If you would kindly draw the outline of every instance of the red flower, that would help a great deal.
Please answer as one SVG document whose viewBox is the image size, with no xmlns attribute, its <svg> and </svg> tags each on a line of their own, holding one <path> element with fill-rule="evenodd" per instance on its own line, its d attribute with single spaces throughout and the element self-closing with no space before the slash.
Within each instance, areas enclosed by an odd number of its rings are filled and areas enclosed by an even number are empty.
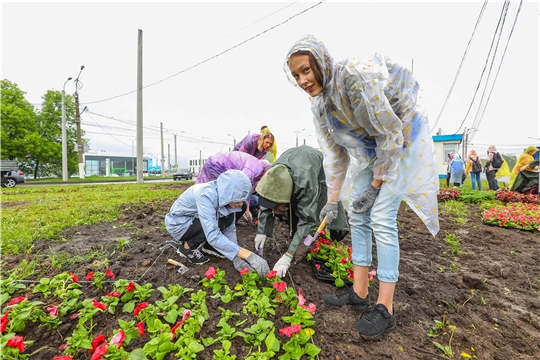
<svg viewBox="0 0 540 360">
<path fill-rule="evenodd" d="M 304 305 L 306 302 L 306 300 L 304 296 L 303 295 L 301 288 L 299 288 L 298 291 L 298 298 L 299 300 L 298 305 L 305 309 L 310 313 L 313 315 L 315 313 L 316 309 L 316 305 L 312 303 L 311 302 L 308 306 Z"/>
<path fill-rule="evenodd" d="M 268 279 L 271 279 L 276 277 L 277 276 L 277 272 L 276 270 L 272 270 L 270 271 L 269 271 L 266 275 Z"/>
<path fill-rule="evenodd" d="M 15 298 L 14 298 L 8 302 L 7 306 L 10 306 L 21 302 L 27 299 L 24 297 L 17 297 Z"/>
<path fill-rule="evenodd" d="M 0 319 L 0 333 L 1 333 L 5 332 L 8 324 L 8 320 L 9 312 L 5 312 Z"/>
<path fill-rule="evenodd" d="M 121 293 L 119 292 L 111 292 L 105 296 L 110 297 L 120 297 L 121 295 Z"/>
<path fill-rule="evenodd" d="M 107 306 L 105 304 L 101 303 L 94 299 L 91 300 L 93 306 L 96 308 L 103 310 L 106 310 Z"/>
<path fill-rule="evenodd" d="M 342 258 L 340 261 L 341 264 L 346 264 L 348 262 L 348 258 Z"/>
<path fill-rule="evenodd" d="M 94 272 L 89 272 L 86 276 L 86 280 L 89 281 L 91 281 L 92 280 L 94 276 Z"/>
<path fill-rule="evenodd" d="M 287 337 L 291 337 L 294 333 L 299 333 L 301 330 L 301 325 L 299 324 L 295 325 L 293 325 L 279 330 L 280 333 L 286 335 Z"/>
<path fill-rule="evenodd" d="M 243 276 L 249 273 L 250 271 L 250 269 L 248 268 L 244 268 L 246 269 L 240 270 L 240 275 Z"/>
<path fill-rule="evenodd" d="M 80 316 L 80 313 L 74 313 L 76 314 L 71 315 L 70 319 L 71 317 L 71 319 L 75 319 Z"/>
<path fill-rule="evenodd" d="M 217 273 L 216 269 L 213 267 L 209 267 L 207 271 L 206 270 L 205 275 L 208 279 L 212 279 Z"/>
<path fill-rule="evenodd" d="M 122 347 L 123 342 L 125 339 L 125 337 L 124 330 L 120 330 L 119 332 L 115 334 L 109 343 L 109 345 L 113 345 L 116 344 L 120 346 L 118 347 Z"/>
<path fill-rule="evenodd" d="M 192 313 L 191 310 L 187 309 L 185 309 L 183 313 L 183 317 L 181 321 L 182 324 L 186 321 L 189 316 L 191 316 Z"/>
<path fill-rule="evenodd" d="M 354 277 L 354 271 L 350 269 L 347 268 L 346 270 L 348 274 L 348 279 L 353 279 Z"/>
<path fill-rule="evenodd" d="M 138 316 L 141 310 L 149 306 L 148 302 L 143 302 L 135 307 L 134 312 L 134 316 Z"/>
<path fill-rule="evenodd" d="M 59 306 L 56 306 L 53 304 L 49 306 L 46 309 L 50 316 L 54 316 L 56 317 L 58 316 L 58 312 Z"/>
<path fill-rule="evenodd" d="M 175 325 L 170 331 L 173 335 L 172 341 L 173 339 L 174 341 L 174 339 L 176 335 L 176 331 L 182 324 L 181 320 L 180 322 L 179 320 Z"/>
<path fill-rule="evenodd" d="M 114 279 L 115 277 L 115 275 L 111 272 L 110 268 L 108 268 L 105 273 L 106 276 Z"/>
<path fill-rule="evenodd" d="M 66 355 L 61 355 L 63 356 L 56 356 L 52 359 L 55 360 L 72 360 L 72 358 L 71 357 Z"/>
<path fill-rule="evenodd" d="M 92 341 L 91 346 L 92 344 L 92 349 L 89 350 L 88 353 L 93 353 L 102 342 L 106 342 L 106 339 L 104 335 L 102 334 L 100 334 Z"/>
<path fill-rule="evenodd" d="M 106 348 L 107 344 L 105 343 L 96 348 L 91 360 L 97 360 L 101 359 L 103 355 L 107 354 L 107 350 Z"/>
<path fill-rule="evenodd" d="M 284 282 L 274 282 L 273 285 L 274 288 L 280 293 L 284 291 L 287 287 L 286 283 Z"/>
<path fill-rule="evenodd" d="M 24 351 L 25 344 L 24 343 L 24 337 L 22 336 L 14 336 L 7 341 L 6 346 L 10 347 L 17 348 L 19 349 L 19 353 L 23 353 Z"/>
<path fill-rule="evenodd" d="M 71 277 L 73 282 L 77 283 L 79 280 L 79 279 L 74 273 L 70 272 L 69 273 L 70 277 Z"/>
<path fill-rule="evenodd" d="M 58 349 L 60 350 L 58 351 L 63 351 L 67 348 L 68 344 L 66 343 L 62 344 L 61 347 L 60 345 Z"/>
<path fill-rule="evenodd" d="M 131 293 L 135 288 L 135 283 L 133 282 L 128 282 L 130 283 L 126 286 L 126 290 Z"/>
<path fill-rule="evenodd" d="M 140 322 L 139 322 L 136 326 L 140 335 L 142 336 L 140 337 L 144 337 L 145 336 L 144 327 L 145 323 L 142 321 Z"/>
</svg>

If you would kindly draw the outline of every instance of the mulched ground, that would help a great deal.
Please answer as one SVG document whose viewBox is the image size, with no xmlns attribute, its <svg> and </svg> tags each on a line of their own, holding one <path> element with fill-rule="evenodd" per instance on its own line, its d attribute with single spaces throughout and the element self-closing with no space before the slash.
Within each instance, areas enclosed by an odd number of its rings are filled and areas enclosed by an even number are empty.
<svg viewBox="0 0 540 360">
<path fill-rule="evenodd" d="M 312 267 L 306 262 L 291 266 L 289 273 L 283 280 L 296 289 L 301 288 L 307 300 L 317 305 L 314 343 L 322 350 L 317 359 L 428 359 L 447 358 L 432 342 L 451 347 L 456 360 L 464 352 L 479 359 L 540 359 L 540 234 L 483 225 L 478 205 L 468 205 L 467 223 L 463 224 L 450 214 L 441 213 L 441 230 L 434 239 L 411 209 L 402 204 L 398 216 L 401 245 L 400 279 L 396 288 L 395 306 L 398 328 L 376 341 L 365 341 L 351 328 L 362 312 L 348 305 L 338 309 L 326 306 L 322 300 L 324 296 L 337 290 L 332 284 L 316 280 Z M 47 254 L 75 256 L 94 251 L 108 251 L 111 269 L 117 277 L 136 281 L 140 284 L 152 283 L 155 288 L 173 283 L 196 289 L 205 289 L 198 283 L 210 265 L 223 270 L 231 287 L 242 280 L 230 261 L 212 257 L 210 262 L 201 266 L 186 265 L 191 269 L 181 276 L 176 268 L 166 262 L 169 258 L 184 262 L 173 249 L 160 250 L 169 236 L 161 224 L 172 203 L 155 201 L 144 206 L 126 208 L 123 216 L 117 223 L 104 223 L 67 229 L 63 235 L 66 239 L 64 243 L 38 242 L 32 251 L 43 256 L 36 273 L 49 278 L 62 271 L 72 271 L 82 279 L 88 271 L 96 271 L 94 260 L 74 264 L 71 268 L 59 270 L 53 267 Z M 24 353 L 46 346 L 56 349 L 63 343 L 63 337 L 71 335 L 75 322 L 64 319 L 64 324 L 52 331 L 30 325 L 24 332 L 37 342 Z M 278 221 L 273 238 L 266 241 L 265 256 L 272 267 L 288 246 L 288 224 Z M 252 249 L 256 228 L 241 219 L 237 225 L 239 245 Z M 220 300 L 207 298 L 211 318 L 203 327 L 204 336 L 212 336 L 216 330 L 215 325 L 220 316 Z M 450 342 L 450 331 L 435 338 L 428 337 L 429 331 L 444 315 L 448 324 L 457 327 Z M 110 337 L 113 329 L 118 329 L 118 321 L 104 314 L 96 319 L 100 325 L 95 331 Z M 234 338 L 231 352 L 239 359 L 245 358 L 249 349 L 242 338 Z M 455 256 L 444 239 L 450 233 L 458 236 L 462 253 Z M 99 293 L 95 287 L 83 286 L 84 297 L 99 297 L 112 290 L 108 284 Z M 4 271 L 17 264 L 29 255 L 3 257 Z M 57 350 L 43 350 L 31 358 L 48 360 L 61 353 Z M 199 354 L 197 359 L 212 359 L 212 350 L 220 348 L 213 345 Z M 119 238 L 129 241 L 130 246 L 121 251 L 116 248 Z M 144 346 L 143 339 L 135 339 L 126 350 Z M 240 312 L 242 303 L 234 300 L 226 307 Z M 376 280 L 371 288 L 372 300 L 378 295 L 378 284 Z M 44 300 L 40 295 L 28 293 L 31 300 Z M 284 313 L 274 319 L 277 329 L 284 324 L 279 322 Z M 88 354 L 80 352 L 76 358 L 89 358 Z M 155 290 L 151 301 L 155 301 L 160 294 Z M 350 239 L 346 238 L 343 243 L 350 244 Z"/>
</svg>

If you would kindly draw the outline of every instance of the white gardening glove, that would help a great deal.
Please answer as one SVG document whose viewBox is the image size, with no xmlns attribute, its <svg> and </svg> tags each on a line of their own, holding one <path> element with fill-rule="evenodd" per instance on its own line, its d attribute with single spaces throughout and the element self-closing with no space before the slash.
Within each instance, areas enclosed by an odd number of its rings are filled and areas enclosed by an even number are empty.
<svg viewBox="0 0 540 360">
<path fill-rule="evenodd" d="M 273 270 L 277 271 L 277 276 L 281 277 L 285 276 L 290 266 L 292 260 L 291 256 L 290 258 L 287 254 L 284 254 L 278 261 L 274 266 Z"/>
<path fill-rule="evenodd" d="M 254 240 L 255 248 L 255 250 L 260 251 L 260 249 L 264 248 L 265 241 L 266 239 L 266 235 L 262 234 L 257 234 Z"/>
<path fill-rule="evenodd" d="M 336 220 L 338 216 L 338 204 L 336 203 L 327 203 L 322 209 L 319 216 L 321 223 L 326 215 L 327 219 L 326 224 L 329 225 L 333 222 L 332 221 Z"/>
</svg>

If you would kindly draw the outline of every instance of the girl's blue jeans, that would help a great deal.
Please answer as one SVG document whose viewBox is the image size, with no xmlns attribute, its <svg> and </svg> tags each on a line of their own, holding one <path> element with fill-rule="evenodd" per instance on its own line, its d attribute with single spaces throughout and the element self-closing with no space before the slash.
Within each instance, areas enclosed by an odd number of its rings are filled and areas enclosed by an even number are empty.
<svg viewBox="0 0 540 360">
<path fill-rule="evenodd" d="M 476 188 L 476 183 L 478 186 L 478 190 L 481 190 L 481 183 L 480 176 L 481 172 L 471 172 L 472 190 L 475 190 Z"/>
<path fill-rule="evenodd" d="M 399 262 L 400 258 L 397 222 L 397 214 L 402 198 L 391 192 L 384 182 L 372 208 L 363 214 L 352 213 L 352 202 L 366 190 L 372 182 L 373 174 L 372 169 L 366 168 L 358 173 L 354 181 L 348 212 L 350 222 L 353 253 L 352 258 L 353 264 L 361 266 L 371 266 L 372 260 L 372 233 L 374 237 L 377 249 L 377 276 L 381 282 L 396 283 L 399 276 Z"/>
</svg>

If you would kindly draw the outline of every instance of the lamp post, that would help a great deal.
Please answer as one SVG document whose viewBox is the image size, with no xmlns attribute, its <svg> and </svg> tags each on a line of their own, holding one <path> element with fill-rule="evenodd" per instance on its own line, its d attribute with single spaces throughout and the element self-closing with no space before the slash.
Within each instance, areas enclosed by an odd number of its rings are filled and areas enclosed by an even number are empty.
<svg viewBox="0 0 540 360">
<path fill-rule="evenodd" d="M 205 149 L 204 147 L 202 148 L 197 148 L 199 151 L 200 152 L 199 157 L 199 168 L 198 175 L 199 175 L 202 169 L 202 150 Z"/>
<path fill-rule="evenodd" d="M 306 145 L 306 139 L 310 136 L 312 136 L 310 135 L 312 134 L 308 135 L 304 138 L 303 145 Z"/>
<path fill-rule="evenodd" d="M 78 162 L 79 174 L 79 178 L 84 179 L 85 177 L 84 165 L 83 156 L 82 146 L 81 129 L 80 119 L 79 104 L 79 97 L 78 93 L 79 83 L 79 78 L 82 71 L 85 68 L 83 64 L 80 68 L 80 71 L 77 77 L 74 81 L 76 85 L 75 97 L 76 113 L 77 137 Z"/>
<path fill-rule="evenodd" d="M 299 133 L 300 133 L 305 130 L 305 128 L 299 131 L 295 131 L 296 137 L 296 147 L 298 147 L 298 137 Z"/>
<path fill-rule="evenodd" d="M 227 134 L 227 135 L 232 137 L 233 139 L 233 148 L 236 144 L 236 140 L 234 136 L 230 134 Z"/>
<path fill-rule="evenodd" d="M 72 79 L 72 77 L 68 77 L 63 86 L 62 93 L 62 180 L 67 183 L 68 179 L 68 165 L 67 146 L 66 123 L 66 116 L 65 93 L 65 86 L 68 81 Z"/>
</svg>

